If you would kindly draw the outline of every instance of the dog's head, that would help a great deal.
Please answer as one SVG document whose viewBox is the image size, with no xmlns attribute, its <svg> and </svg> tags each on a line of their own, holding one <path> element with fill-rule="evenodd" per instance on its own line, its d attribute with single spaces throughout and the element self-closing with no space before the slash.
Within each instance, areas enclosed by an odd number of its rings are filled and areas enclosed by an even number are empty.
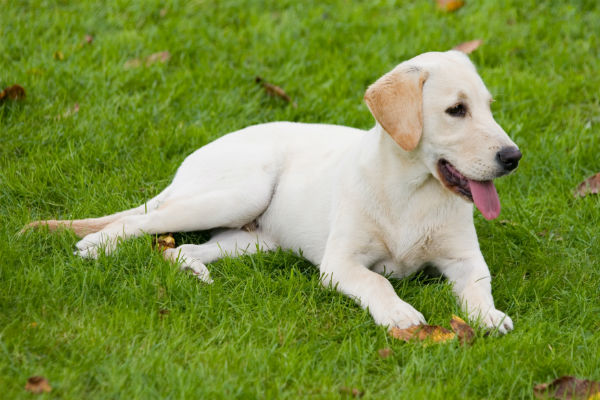
<svg viewBox="0 0 600 400">
<path fill-rule="evenodd" d="M 496 218 L 500 211 L 500 203 L 492 180 L 508 173 L 516 168 L 521 157 L 519 149 L 493 118 L 490 108 L 492 97 L 479 76 L 474 66 L 465 54 L 455 50 L 442 53 L 425 53 L 403 63 L 382 77 L 366 90 L 365 101 L 381 128 L 390 135 L 401 148 L 419 158 L 427 167 L 433 176 L 451 191 L 473 202 L 487 219 Z"/>
</svg>

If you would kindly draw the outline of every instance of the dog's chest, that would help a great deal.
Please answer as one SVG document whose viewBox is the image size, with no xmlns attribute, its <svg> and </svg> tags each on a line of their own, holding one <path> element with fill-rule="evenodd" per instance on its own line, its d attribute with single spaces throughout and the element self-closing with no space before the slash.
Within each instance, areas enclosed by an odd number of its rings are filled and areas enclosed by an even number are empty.
<svg viewBox="0 0 600 400">
<path fill-rule="evenodd" d="M 419 270 L 426 264 L 437 258 L 443 246 L 441 235 L 438 234 L 443 227 L 435 225 L 417 227 L 409 222 L 402 228 L 394 230 L 394 234 L 384 237 L 385 245 L 389 255 L 375 265 L 375 269 L 381 270 L 385 269 L 385 272 L 392 273 L 397 276 L 404 276 L 409 275 Z"/>
<path fill-rule="evenodd" d="M 384 271 L 400 277 L 412 274 L 420 269 L 425 265 L 432 262 L 449 250 L 447 240 L 448 235 L 456 221 L 457 214 L 461 213 L 462 205 L 444 196 L 434 198 L 414 198 L 402 209 L 387 218 L 381 218 L 378 222 L 381 237 L 388 254 L 373 267 L 380 272 Z"/>
</svg>

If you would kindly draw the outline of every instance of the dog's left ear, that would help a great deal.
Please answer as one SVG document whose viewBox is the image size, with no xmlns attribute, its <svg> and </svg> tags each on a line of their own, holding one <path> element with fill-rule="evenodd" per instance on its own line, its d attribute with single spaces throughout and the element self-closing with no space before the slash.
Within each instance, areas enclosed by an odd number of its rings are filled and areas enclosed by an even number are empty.
<svg viewBox="0 0 600 400">
<path fill-rule="evenodd" d="M 428 76 L 427 72 L 415 67 L 407 68 L 398 67 L 383 76 L 370 86 L 367 90 L 364 97 L 366 103 L 372 114 L 384 130 L 406 151 L 413 151 L 417 146 L 422 134 L 423 126 L 422 103 L 422 91 L 423 85 Z"/>
</svg>

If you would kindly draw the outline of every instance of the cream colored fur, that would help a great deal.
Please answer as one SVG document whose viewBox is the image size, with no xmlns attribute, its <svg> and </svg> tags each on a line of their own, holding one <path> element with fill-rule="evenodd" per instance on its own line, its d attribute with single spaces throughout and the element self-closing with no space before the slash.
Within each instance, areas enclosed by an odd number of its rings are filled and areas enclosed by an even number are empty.
<svg viewBox="0 0 600 400">
<path fill-rule="evenodd" d="M 324 285 L 331 284 L 369 310 L 377 324 L 402 328 L 426 322 L 423 315 L 399 297 L 384 274 L 403 278 L 431 263 L 450 281 L 459 301 L 469 316 L 486 326 L 506 333 L 514 327 L 511 319 L 494 307 L 489 270 L 480 251 L 474 226 L 472 204 L 449 190 L 441 183 L 436 163 L 443 157 L 470 179 L 487 180 L 502 175 L 495 158 L 499 148 L 515 145 L 493 118 L 489 106 L 491 96 L 468 58 L 457 50 L 443 53 L 425 53 L 401 64 L 370 87 L 364 97 L 377 122 L 370 132 L 341 126 L 278 122 L 252 126 L 229 134 L 197 150 L 183 162 L 170 185 L 148 204 L 111 216 L 83 220 L 36 222 L 31 225 L 48 224 L 52 229 L 65 224 L 85 236 L 77 245 L 79 255 L 95 258 L 99 251 L 112 252 L 118 240 L 149 233 L 221 229 L 209 242 L 201 245 L 185 245 L 165 252 L 165 256 L 192 270 L 202 281 L 211 281 L 206 265 L 226 255 L 246 254 L 280 247 L 297 251 L 319 267 Z M 444 112 L 459 100 L 469 105 L 469 116 L 459 120 Z M 251 223 L 256 230 L 250 232 L 241 228 Z"/>
</svg>

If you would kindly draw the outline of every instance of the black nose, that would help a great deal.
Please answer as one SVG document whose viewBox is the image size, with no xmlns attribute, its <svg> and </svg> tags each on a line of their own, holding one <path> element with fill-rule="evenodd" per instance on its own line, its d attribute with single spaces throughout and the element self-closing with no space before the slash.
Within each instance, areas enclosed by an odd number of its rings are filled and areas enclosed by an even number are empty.
<svg viewBox="0 0 600 400">
<path fill-rule="evenodd" d="M 499 163 L 505 170 L 510 171 L 514 170 L 518 165 L 519 161 L 522 156 L 522 154 L 517 147 L 505 147 L 498 152 L 496 156 Z"/>
</svg>

